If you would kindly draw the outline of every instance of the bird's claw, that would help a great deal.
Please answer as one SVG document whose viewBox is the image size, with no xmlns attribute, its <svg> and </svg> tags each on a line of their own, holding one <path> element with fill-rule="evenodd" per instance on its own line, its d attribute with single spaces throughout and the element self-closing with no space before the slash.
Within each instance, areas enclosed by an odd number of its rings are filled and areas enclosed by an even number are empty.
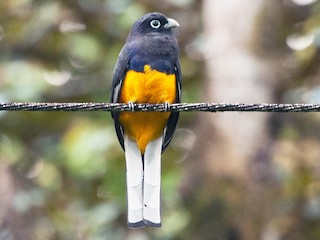
<svg viewBox="0 0 320 240">
<path fill-rule="evenodd" d="M 134 110 L 134 103 L 132 102 L 128 102 L 128 106 L 130 111 L 133 112 L 134 112 L 135 108 Z"/>
<path fill-rule="evenodd" d="M 166 113 L 169 109 L 169 103 L 168 102 L 164 102 L 164 109 Z"/>
</svg>

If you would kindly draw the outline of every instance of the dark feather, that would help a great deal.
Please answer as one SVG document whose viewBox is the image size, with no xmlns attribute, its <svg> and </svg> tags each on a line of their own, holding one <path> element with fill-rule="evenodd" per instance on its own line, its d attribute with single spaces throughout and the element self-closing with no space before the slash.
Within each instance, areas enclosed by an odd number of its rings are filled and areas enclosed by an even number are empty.
<svg viewBox="0 0 320 240">
<path fill-rule="evenodd" d="M 168 121 L 165 132 L 164 137 L 162 148 L 162 152 L 165 150 L 171 141 L 175 130 L 176 128 L 179 116 L 179 112 L 172 112 Z M 176 87 L 177 91 L 176 96 L 176 103 L 180 103 L 181 101 L 181 70 L 179 61 L 177 61 L 175 69 L 176 69 L 175 76 L 176 74 Z"/>
<path fill-rule="evenodd" d="M 126 45 L 122 48 L 122 49 L 119 55 L 113 75 L 113 79 L 112 83 L 111 90 L 110 102 L 114 103 L 118 102 L 119 94 L 121 90 L 122 84 L 128 68 L 129 56 L 128 51 Z M 112 110 L 111 114 L 114 121 L 116 133 L 120 144 L 124 150 L 123 130 L 120 124 L 119 117 L 119 112 L 113 112 Z"/>
</svg>

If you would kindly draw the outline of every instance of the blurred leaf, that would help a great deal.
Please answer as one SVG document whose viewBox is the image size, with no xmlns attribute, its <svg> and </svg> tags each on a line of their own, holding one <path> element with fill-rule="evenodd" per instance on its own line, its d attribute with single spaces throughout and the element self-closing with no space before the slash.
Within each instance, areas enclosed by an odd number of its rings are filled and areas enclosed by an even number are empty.
<svg viewBox="0 0 320 240">
<path fill-rule="evenodd" d="M 9 63 L 2 65 L 2 74 L 6 84 L 3 88 L 6 90 L 0 92 L 0 98 L 6 101 L 39 101 L 43 92 L 48 89 L 49 86 L 45 80 L 43 75 L 44 69 L 41 65 L 34 62 L 28 61 L 16 60 L 18 61 L 12 61 Z"/>
<path fill-rule="evenodd" d="M 102 48 L 97 40 L 97 39 L 92 36 L 87 34 L 80 33 L 78 34 L 72 34 L 72 35 L 68 37 L 68 45 L 67 49 L 70 61 L 73 66 L 78 69 L 85 69 L 93 66 L 97 64 L 101 57 Z"/>
<path fill-rule="evenodd" d="M 10 138 L 7 136 L 3 134 L 0 134 L 0 161 L 5 162 L 9 164 L 12 164 L 20 160 L 23 154 L 24 148 L 23 144 L 17 139 L 15 138 Z"/>
<path fill-rule="evenodd" d="M 107 167 L 105 163 L 105 158 L 109 149 L 111 146 L 113 141 L 108 139 L 111 135 L 110 133 L 113 129 L 109 127 L 96 126 L 89 122 L 84 120 L 80 120 L 78 121 L 74 121 L 72 126 L 66 132 L 63 138 L 61 145 L 62 152 L 64 157 L 63 163 L 69 170 L 72 174 L 76 176 L 87 177 L 97 177 L 105 174 Z"/>
</svg>

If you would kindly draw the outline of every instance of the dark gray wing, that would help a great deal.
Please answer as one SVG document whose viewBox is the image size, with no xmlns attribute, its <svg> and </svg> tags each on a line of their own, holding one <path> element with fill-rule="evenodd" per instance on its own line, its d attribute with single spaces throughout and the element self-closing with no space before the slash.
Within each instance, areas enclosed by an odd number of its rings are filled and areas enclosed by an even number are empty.
<svg viewBox="0 0 320 240">
<path fill-rule="evenodd" d="M 171 141 L 175 130 L 176 128 L 179 116 L 179 112 L 172 112 L 167 123 L 166 128 L 164 134 L 164 138 L 162 148 L 162 152 L 165 150 Z M 181 74 L 181 70 L 179 61 L 178 60 L 175 66 L 176 84 L 176 103 L 180 103 L 181 101 L 181 83 L 182 79 Z"/>
<path fill-rule="evenodd" d="M 115 103 L 117 103 L 119 98 L 119 94 L 121 90 L 122 84 L 128 68 L 129 64 L 129 53 L 127 49 L 126 44 L 122 49 L 120 53 L 114 70 L 112 83 L 111 90 L 110 102 Z M 114 119 L 115 128 L 116 132 L 119 142 L 123 149 L 124 149 L 123 129 L 122 128 L 119 121 L 119 112 L 117 112 L 111 111 L 112 118 Z"/>
</svg>

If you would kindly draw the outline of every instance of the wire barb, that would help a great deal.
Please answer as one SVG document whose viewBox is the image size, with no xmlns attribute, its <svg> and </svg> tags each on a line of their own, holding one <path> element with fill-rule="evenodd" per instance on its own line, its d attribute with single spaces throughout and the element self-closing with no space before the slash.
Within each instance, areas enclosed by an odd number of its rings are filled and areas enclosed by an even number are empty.
<svg viewBox="0 0 320 240">
<path fill-rule="evenodd" d="M 120 103 L 24 103 L 12 102 L 10 103 L 0 103 L 0 111 L 119 111 L 117 112 L 126 111 L 132 111 L 133 108 L 135 112 L 141 111 L 146 112 L 152 112 L 156 111 L 161 112 L 169 111 L 176 112 L 191 112 L 195 111 L 210 112 L 283 112 L 320 112 L 320 104 L 270 104 L 262 103 L 254 104 L 232 103 L 191 103 L 159 104 L 147 104 L 149 103 L 138 104 L 128 103 L 130 104 Z"/>
</svg>

